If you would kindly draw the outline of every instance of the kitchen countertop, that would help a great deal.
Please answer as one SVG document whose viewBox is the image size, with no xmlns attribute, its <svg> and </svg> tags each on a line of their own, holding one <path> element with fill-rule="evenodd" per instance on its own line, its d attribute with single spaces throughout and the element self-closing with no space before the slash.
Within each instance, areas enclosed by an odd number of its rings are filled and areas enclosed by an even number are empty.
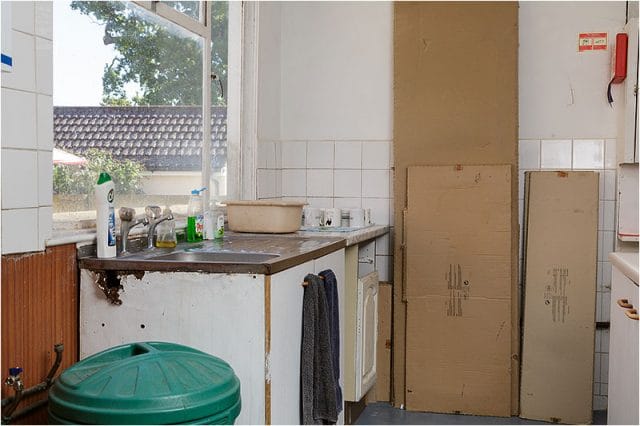
<svg viewBox="0 0 640 426">
<path fill-rule="evenodd" d="M 639 282 L 639 255 L 638 250 L 634 252 L 616 252 L 610 253 L 608 257 L 612 265 L 621 271 L 626 276 L 636 283 L 637 286 Z"/>
<path fill-rule="evenodd" d="M 129 272 L 149 271 L 172 272 L 242 273 L 273 274 L 297 265 L 323 256 L 345 247 L 347 240 L 343 237 L 306 235 L 302 234 L 246 234 L 226 232 L 223 241 L 209 240 L 196 243 L 180 243 L 176 248 L 155 248 L 108 259 L 96 258 L 95 253 L 79 252 L 79 268 L 94 270 Z M 183 261 L 154 259 L 154 257 L 184 251 L 192 252 L 221 253 L 235 252 L 276 254 L 279 256 L 262 262 L 248 263 L 230 261 L 218 262 Z"/>
<path fill-rule="evenodd" d="M 294 234 L 298 235 L 320 237 L 331 237 L 344 238 L 345 240 L 346 246 L 351 246 L 377 237 L 388 233 L 390 227 L 381 225 L 372 225 L 364 228 L 332 228 L 328 227 L 312 228 L 303 228 Z"/>
</svg>

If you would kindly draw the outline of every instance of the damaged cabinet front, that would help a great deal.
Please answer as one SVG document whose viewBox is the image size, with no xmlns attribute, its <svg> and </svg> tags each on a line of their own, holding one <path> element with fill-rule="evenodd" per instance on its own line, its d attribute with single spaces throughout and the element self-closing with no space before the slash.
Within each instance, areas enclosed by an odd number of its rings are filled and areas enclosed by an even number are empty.
<svg viewBox="0 0 640 426">
<path fill-rule="evenodd" d="M 80 358 L 120 344 L 144 341 L 164 341 L 186 345 L 221 358 L 230 364 L 241 382 L 242 411 L 236 421 L 241 424 L 299 423 L 299 378 L 303 282 L 306 273 L 316 273 L 324 269 L 333 269 L 339 283 L 339 295 L 343 295 L 344 271 L 344 248 L 272 275 L 240 273 L 164 272 L 148 271 L 143 273 L 81 270 L 80 295 Z M 341 316 L 344 311 L 344 306 L 340 297 Z"/>
</svg>

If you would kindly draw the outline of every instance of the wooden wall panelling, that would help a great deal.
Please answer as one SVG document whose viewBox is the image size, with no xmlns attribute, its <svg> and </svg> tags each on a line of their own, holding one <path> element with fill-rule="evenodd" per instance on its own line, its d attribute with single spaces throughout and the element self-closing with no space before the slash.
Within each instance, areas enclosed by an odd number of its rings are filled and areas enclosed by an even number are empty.
<svg viewBox="0 0 640 426">
<path fill-rule="evenodd" d="M 25 388 L 38 384 L 45 378 L 55 359 L 54 344 L 61 342 L 64 346 L 63 358 L 58 373 L 78 361 L 78 273 L 76 263 L 76 248 L 74 244 L 49 248 L 42 252 L 17 255 L 6 255 L 2 257 L 2 281 L 1 288 L 2 324 L 1 328 L 2 380 L 6 378 L 10 367 L 18 366 L 23 368 L 22 376 Z M 47 422 L 46 406 L 14 422 L 20 424 L 41 424 Z M 22 402 L 16 411 L 47 397 L 44 392 L 27 398 Z M 2 386 L 2 398 L 13 396 L 13 390 L 7 386 Z"/>
</svg>

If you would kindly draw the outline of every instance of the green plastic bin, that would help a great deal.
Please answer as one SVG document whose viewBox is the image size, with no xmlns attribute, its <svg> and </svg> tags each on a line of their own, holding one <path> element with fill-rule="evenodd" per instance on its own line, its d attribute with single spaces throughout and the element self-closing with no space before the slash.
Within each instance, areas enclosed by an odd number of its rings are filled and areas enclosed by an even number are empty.
<svg viewBox="0 0 640 426">
<path fill-rule="evenodd" d="M 109 349 L 89 357 L 71 366 L 58 377 L 49 391 L 49 420 L 51 424 L 232 424 L 241 411 L 240 383 L 233 370 L 225 361 L 189 347 L 171 343 L 155 342 L 146 342 L 123 345 Z"/>
</svg>

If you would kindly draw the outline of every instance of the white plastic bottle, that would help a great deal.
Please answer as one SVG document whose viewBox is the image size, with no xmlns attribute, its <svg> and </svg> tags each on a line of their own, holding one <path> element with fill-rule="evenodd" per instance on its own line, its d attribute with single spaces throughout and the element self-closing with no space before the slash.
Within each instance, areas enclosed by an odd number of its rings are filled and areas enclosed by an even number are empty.
<svg viewBox="0 0 640 426">
<path fill-rule="evenodd" d="M 99 177 L 95 189 L 96 221 L 97 256 L 100 258 L 111 258 L 116 257 L 116 240 L 115 221 L 114 198 L 115 189 L 114 184 L 109 174 L 102 172 Z"/>
</svg>

